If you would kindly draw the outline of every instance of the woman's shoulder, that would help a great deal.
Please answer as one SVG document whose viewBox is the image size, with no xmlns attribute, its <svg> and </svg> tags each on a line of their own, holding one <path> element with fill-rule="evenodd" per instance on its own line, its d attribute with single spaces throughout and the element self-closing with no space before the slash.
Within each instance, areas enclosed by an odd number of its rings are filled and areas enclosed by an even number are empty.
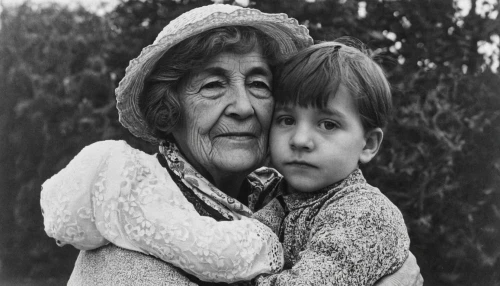
<svg viewBox="0 0 500 286">
<path fill-rule="evenodd" d="M 130 146 L 129 144 L 122 140 L 106 140 L 102 141 L 98 141 L 84 147 L 80 153 L 84 153 L 91 156 L 103 156 L 121 152 L 131 152 L 136 151 L 143 152 Z"/>
<path fill-rule="evenodd" d="M 90 183 L 99 174 L 105 172 L 109 169 L 121 169 L 122 165 L 127 164 L 132 166 L 131 161 L 150 165 L 155 163 L 155 157 L 132 147 L 122 140 L 107 140 L 93 143 L 85 147 L 61 170 L 49 179 L 43 184 L 45 188 L 49 186 L 50 182 L 55 183 L 67 182 L 77 183 L 81 181 Z"/>
<path fill-rule="evenodd" d="M 139 161 L 155 161 L 154 159 L 155 157 L 131 146 L 126 142 L 122 140 L 107 140 L 103 141 L 99 141 L 91 144 L 83 148 L 80 152 L 75 158 L 79 157 L 83 157 L 87 160 L 114 161 L 127 161 L 132 158 L 140 158 Z"/>
</svg>

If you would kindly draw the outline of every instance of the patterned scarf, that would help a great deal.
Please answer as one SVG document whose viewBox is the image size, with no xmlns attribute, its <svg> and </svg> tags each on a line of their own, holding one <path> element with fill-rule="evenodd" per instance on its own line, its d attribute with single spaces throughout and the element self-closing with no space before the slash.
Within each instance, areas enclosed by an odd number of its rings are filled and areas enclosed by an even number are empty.
<svg viewBox="0 0 500 286">
<path fill-rule="evenodd" d="M 206 179 L 193 168 L 182 155 L 176 145 L 172 142 L 165 141 L 160 144 L 159 151 L 164 156 L 171 171 L 175 173 L 181 180 L 184 185 L 193 191 L 198 198 L 211 207 L 216 210 L 225 217 L 230 220 L 239 220 L 243 216 L 250 217 L 253 213 L 249 208 L 233 198 L 227 195 L 221 191 Z"/>
</svg>

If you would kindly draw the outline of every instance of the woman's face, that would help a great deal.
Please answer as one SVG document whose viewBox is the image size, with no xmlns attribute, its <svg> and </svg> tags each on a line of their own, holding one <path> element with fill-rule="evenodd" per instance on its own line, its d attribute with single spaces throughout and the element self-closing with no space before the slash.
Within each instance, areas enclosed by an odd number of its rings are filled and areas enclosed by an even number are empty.
<svg viewBox="0 0 500 286">
<path fill-rule="evenodd" d="M 179 95 L 182 108 L 182 118 L 172 133 L 182 151 L 192 165 L 206 178 L 212 178 L 217 185 L 218 181 L 236 174 L 247 174 L 261 165 L 267 153 L 268 133 L 270 125 L 274 101 L 271 95 L 272 74 L 266 60 L 258 50 L 246 54 L 222 53 L 208 61 L 202 68 L 195 70 L 180 90 Z"/>
</svg>

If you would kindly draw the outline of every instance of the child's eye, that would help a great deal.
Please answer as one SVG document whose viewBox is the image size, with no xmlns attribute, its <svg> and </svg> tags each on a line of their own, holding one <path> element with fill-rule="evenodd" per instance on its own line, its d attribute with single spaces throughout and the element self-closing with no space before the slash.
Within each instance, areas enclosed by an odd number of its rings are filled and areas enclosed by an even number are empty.
<svg viewBox="0 0 500 286">
<path fill-rule="evenodd" d="M 261 81 L 253 81 L 248 84 L 248 85 L 253 88 L 257 88 L 271 90 L 271 89 L 265 82 Z"/>
<path fill-rule="evenodd" d="M 277 122 L 279 125 L 286 126 L 294 125 L 295 124 L 295 120 L 292 117 L 288 116 L 281 116 L 277 118 Z"/>
<path fill-rule="evenodd" d="M 325 129 L 326 130 L 332 130 L 338 127 L 338 126 L 335 122 L 331 121 L 325 121 L 327 120 L 320 122 L 320 127 Z"/>
</svg>

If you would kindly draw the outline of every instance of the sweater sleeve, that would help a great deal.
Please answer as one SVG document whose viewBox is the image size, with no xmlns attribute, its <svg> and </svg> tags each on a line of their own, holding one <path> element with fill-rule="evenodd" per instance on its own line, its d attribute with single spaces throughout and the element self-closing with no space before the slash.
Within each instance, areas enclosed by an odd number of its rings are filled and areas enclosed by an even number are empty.
<svg viewBox="0 0 500 286">
<path fill-rule="evenodd" d="M 79 185 L 65 195 L 66 199 L 58 211 L 52 211 L 53 205 L 48 206 L 47 202 L 58 193 L 60 182 L 44 184 L 42 199 L 47 233 L 63 243 L 71 244 L 80 249 L 93 249 L 110 242 L 123 248 L 151 255 L 176 266 L 204 281 L 230 282 L 249 280 L 262 273 L 275 273 L 281 269 L 283 264 L 283 250 L 277 238 L 270 229 L 258 221 L 250 218 L 242 218 L 241 220 L 217 222 L 212 218 L 199 215 L 154 157 L 129 147 L 129 145 L 112 148 L 107 156 L 87 156 L 89 152 L 85 148 L 63 172 L 56 175 L 55 181 L 64 174 L 64 181 L 72 181 L 73 166 L 81 162 L 81 157 L 89 157 L 86 162 L 93 171 L 89 171 L 90 181 Z M 78 239 L 68 238 L 66 234 L 71 227 L 76 228 L 80 234 Z M 89 219 L 81 220 L 78 214 L 80 209 L 85 209 Z M 61 220 L 61 213 L 67 213 L 68 220 Z"/>
<path fill-rule="evenodd" d="M 278 236 L 280 235 L 279 231 L 285 216 L 286 216 L 285 209 L 281 203 L 280 203 L 279 199 L 275 198 L 262 208 L 258 211 L 253 214 L 252 218 L 259 221 L 268 227 Z"/>
<path fill-rule="evenodd" d="M 47 235 L 54 238 L 60 246 L 67 244 L 71 244 L 77 248 L 83 250 L 93 249 L 104 245 L 109 242 L 99 233 L 93 220 L 93 211 L 91 191 L 98 177 L 104 170 L 104 163 L 110 155 L 110 151 L 120 142 L 114 141 L 101 141 L 85 147 L 64 169 L 43 183 L 42 187 L 40 203 L 44 219 L 44 224 Z"/>
<path fill-rule="evenodd" d="M 305 250 L 301 252 L 299 259 L 291 269 L 285 270 L 278 274 L 263 276 L 257 278 L 258 285 L 357 285 L 372 285 L 383 276 L 392 273 L 401 267 L 407 257 L 409 249 L 409 239 L 401 213 L 389 200 L 379 193 L 366 192 L 361 195 L 357 194 L 348 195 L 332 204 L 323 207 L 315 219 Z"/>
</svg>

